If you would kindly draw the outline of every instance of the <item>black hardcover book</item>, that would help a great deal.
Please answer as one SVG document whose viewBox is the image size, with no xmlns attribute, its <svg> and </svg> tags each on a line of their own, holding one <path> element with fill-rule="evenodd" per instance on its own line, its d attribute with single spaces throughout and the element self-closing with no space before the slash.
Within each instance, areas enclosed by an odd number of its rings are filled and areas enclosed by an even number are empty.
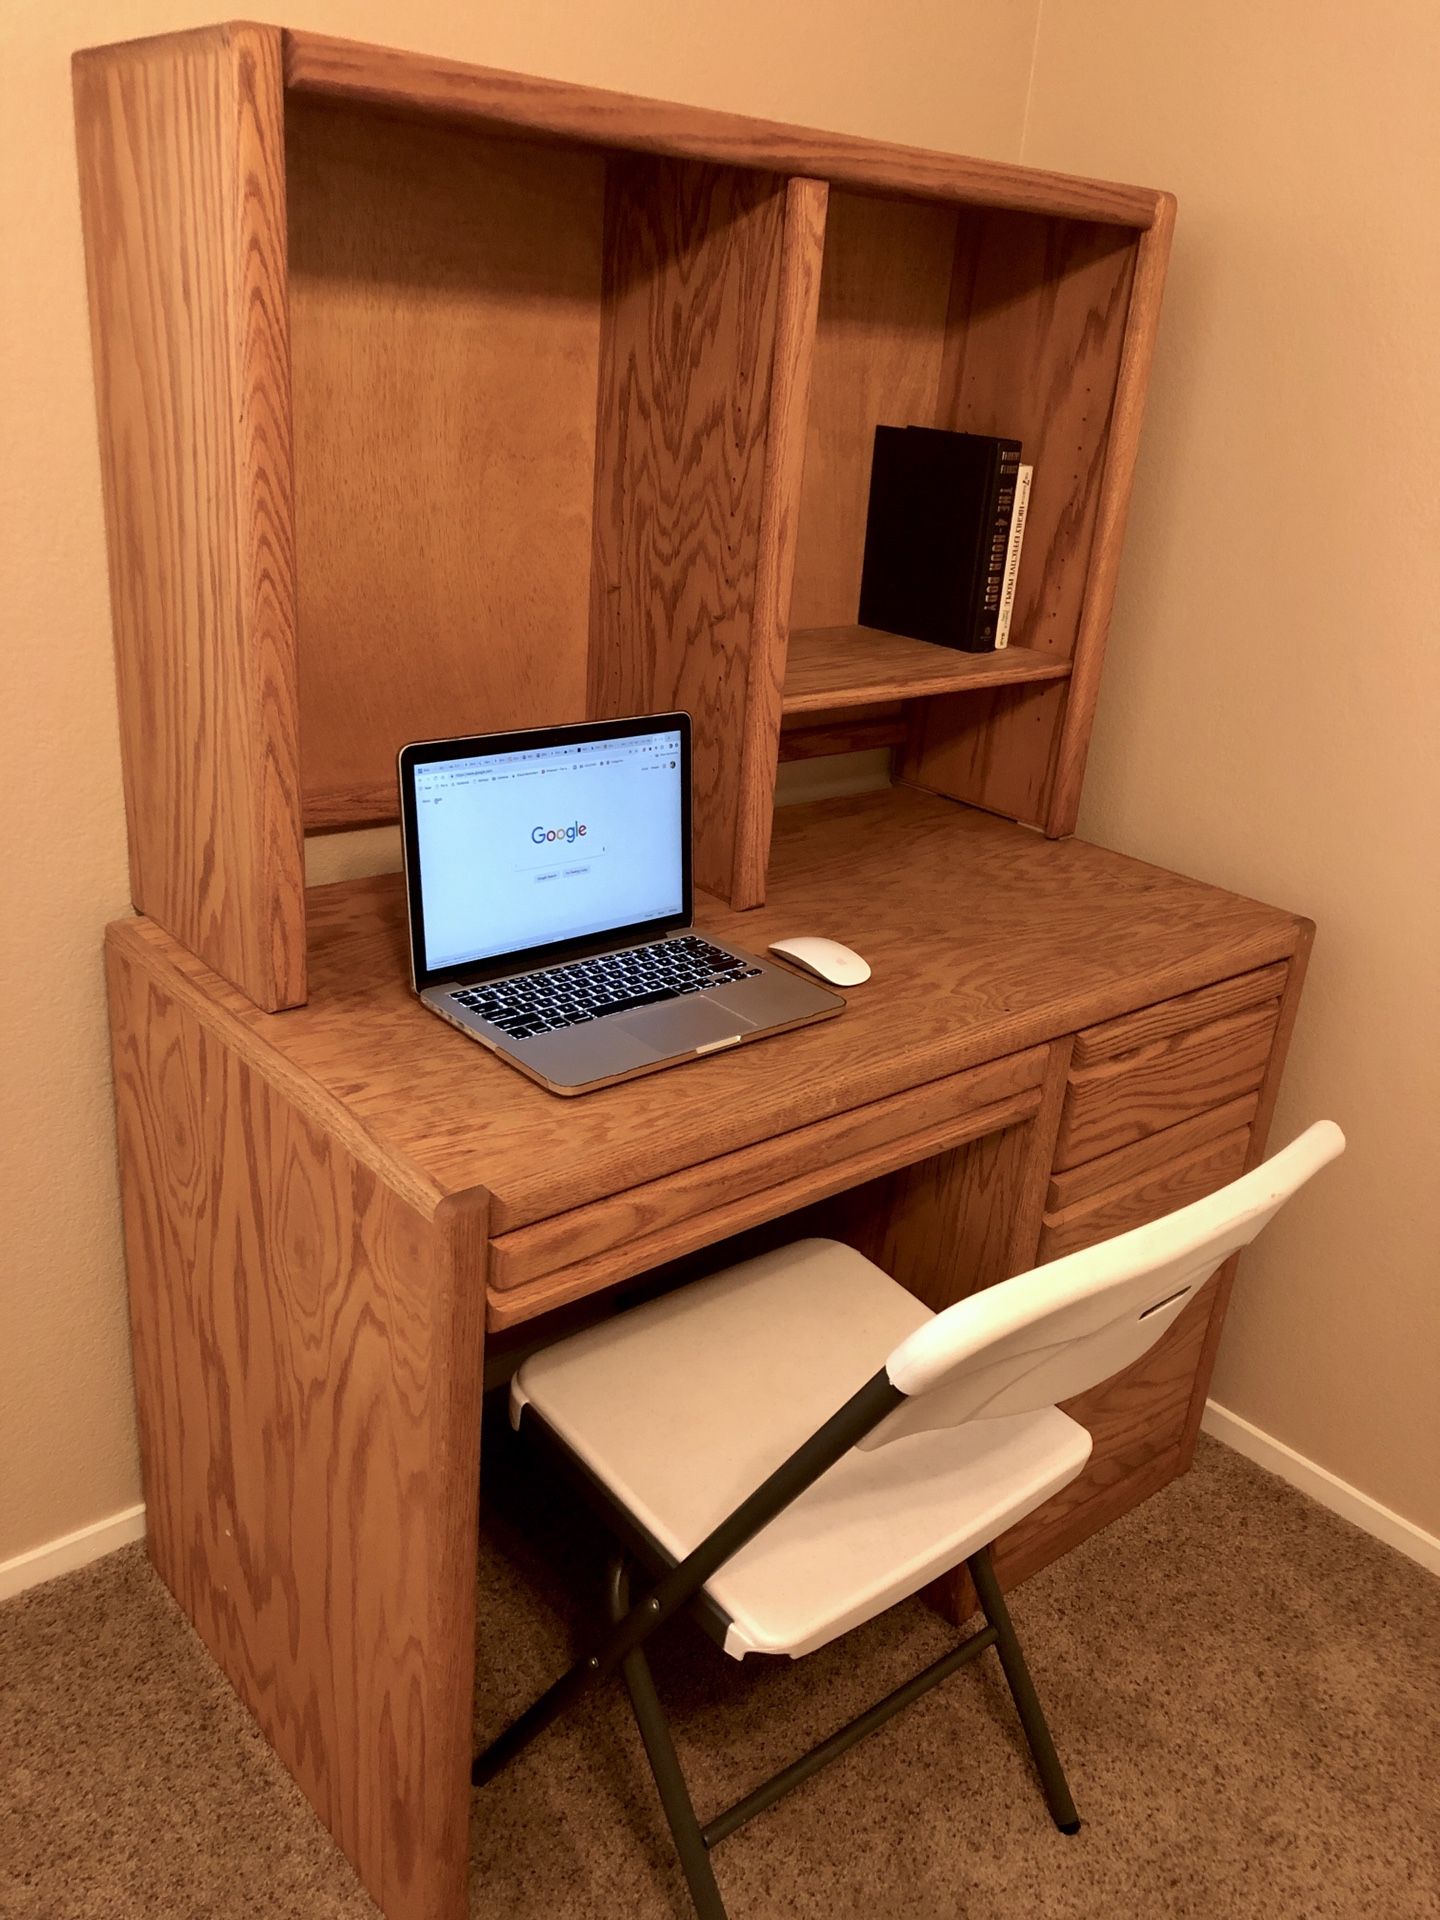
<svg viewBox="0 0 1440 1920">
<path fill-rule="evenodd" d="M 967 651 L 994 649 L 1007 544 L 1021 450 L 1020 441 L 929 428 L 880 426 L 875 435 L 859 612 L 859 623 Z"/>
</svg>

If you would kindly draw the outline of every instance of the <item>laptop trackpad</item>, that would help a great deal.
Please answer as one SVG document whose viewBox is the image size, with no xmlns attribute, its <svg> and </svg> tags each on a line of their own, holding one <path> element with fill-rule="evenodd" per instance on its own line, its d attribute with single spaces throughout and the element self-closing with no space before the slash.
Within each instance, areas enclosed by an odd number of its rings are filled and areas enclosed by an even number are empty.
<svg viewBox="0 0 1440 1920">
<path fill-rule="evenodd" d="M 618 1027 L 665 1055 L 686 1052 L 751 1031 L 755 1023 L 698 995 L 687 995 L 628 1013 L 612 1016 L 603 1024 Z"/>
</svg>

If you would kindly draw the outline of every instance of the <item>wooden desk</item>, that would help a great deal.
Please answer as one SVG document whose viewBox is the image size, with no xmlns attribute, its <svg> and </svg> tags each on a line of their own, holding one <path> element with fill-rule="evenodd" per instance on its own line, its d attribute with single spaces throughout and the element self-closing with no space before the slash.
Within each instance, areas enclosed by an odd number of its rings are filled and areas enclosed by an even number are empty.
<svg viewBox="0 0 1440 1920">
<path fill-rule="evenodd" d="M 135 918 L 108 935 L 124 1207 L 150 1541 L 156 1564 L 377 1898 L 394 1920 L 453 1920 L 465 1907 L 479 1416 L 486 1363 L 613 1288 L 744 1236 L 819 1230 L 851 1239 L 934 1306 L 1211 1188 L 1260 1152 L 1311 935 L 1301 920 L 1073 842 L 1175 209 L 1169 193 L 762 122 L 238 22 L 78 54 L 73 75 Z M 304 834 L 395 818 L 394 754 L 405 740 L 682 708 L 694 715 L 700 925 L 757 948 L 780 933 L 834 932 L 865 950 L 876 973 L 840 1020 L 570 1102 L 550 1097 L 433 1019 L 407 992 L 397 882 L 304 891 Z M 981 657 L 855 626 L 875 427 L 900 422 L 1021 439 L 1034 472 L 1009 650 Z M 1223 1273 L 1144 1362 L 1075 1408 L 1097 1438 L 1089 1472 L 1003 1544 L 1001 1575 L 1016 1580 L 1187 1464 L 1228 1282 Z M 782 813 L 770 834 L 781 758 L 891 745 L 910 790 Z"/>
<path fill-rule="evenodd" d="M 787 932 L 832 932 L 861 948 L 875 972 L 840 1019 L 571 1102 L 548 1095 L 431 1017 L 406 990 L 400 881 L 346 883 L 310 895 L 309 1004 L 269 1016 L 149 919 L 118 922 L 107 933 L 125 1217 L 150 1544 L 154 1562 L 387 1914 L 454 1919 L 465 1907 L 482 1357 L 487 1337 L 756 1224 L 793 1214 L 853 1240 L 934 1305 L 1207 1191 L 1261 1154 L 1312 929 L 1300 918 L 1071 840 L 1057 841 L 917 792 L 901 789 L 779 813 L 766 906 L 745 914 L 702 899 L 699 924 L 755 948 Z M 1223 1270 L 1150 1357 L 1076 1406 L 1097 1441 L 1088 1473 L 1006 1542 L 1000 1565 L 1014 1581 L 1188 1465 L 1230 1276 Z"/>
</svg>

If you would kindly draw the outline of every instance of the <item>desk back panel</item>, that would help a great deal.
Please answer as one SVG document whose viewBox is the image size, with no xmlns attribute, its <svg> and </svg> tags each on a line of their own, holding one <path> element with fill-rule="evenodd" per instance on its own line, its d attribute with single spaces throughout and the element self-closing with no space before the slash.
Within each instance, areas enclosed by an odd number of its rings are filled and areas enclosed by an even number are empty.
<svg viewBox="0 0 1440 1920">
<path fill-rule="evenodd" d="M 287 118 L 306 826 L 313 830 L 395 818 L 394 752 L 407 739 L 684 707 L 696 718 L 696 878 L 727 897 L 761 898 L 777 757 L 783 616 L 770 522 L 784 520 L 798 476 L 772 457 L 772 399 L 797 403 L 774 358 L 795 249 L 815 263 L 800 279 L 801 326 L 786 333 L 787 375 L 808 347 L 805 288 L 818 280 L 820 231 L 777 176 L 691 162 L 534 144 L 425 120 L 379 120 L 351 106 L 298 98 Z M 752 672 L 752 646 L 774 657 Z"/>
<path fill-rule="evenodd" d="M 791 618 L 794 628 L 850 627 L 857 620 L 874 430 L 878 424 L 936 424 L 959 212 L 953 204 L 890 200 L 832 190 L 827 215 Z"/>
<path fill-rule="evenodd" d="M 442 124 L 383 119 L 326 102 L 291 100 L 286 128 L 299 582 L 300 689 L 306 824 L 310 828 L 394 820 L 397 812 L 395 753 L 406 740 L 584 719 L 597 379 L 600 357 L 604 157 L 594 152 L 529 146 Z"/>
</svg>

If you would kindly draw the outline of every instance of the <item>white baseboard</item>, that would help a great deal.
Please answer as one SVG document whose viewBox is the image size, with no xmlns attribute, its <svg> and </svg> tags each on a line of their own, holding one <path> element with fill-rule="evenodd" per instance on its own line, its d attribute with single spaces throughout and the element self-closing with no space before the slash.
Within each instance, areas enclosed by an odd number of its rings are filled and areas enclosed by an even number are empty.
<svg viewBox="0 0 1440 1920">
<path fill-rule="evenodd" d="M 1393 1548 L 1440 1576 L 1440 1540 L 1216 1402 L 1207 1401 L 1201 1429 Z M 75 1569 L 145 1536 L 145 1508 L 141 1503 L 0 1564 L 0 1602 Z"/>
<path fill-rule="evenodd" d="M 1231 1411 L 1209 1400 L 1201 1421 L 1202 1430 L 1274 1474 L 1373 1537 L 1399 1550 L 1434 1574 L 1440 1575 L 1440 1540 Z"/>
<path fill-rule="evenodd" d="M 145 1506 L 139 1504 L 0 1563 L 0 1602 L 73 1570 L 145 1536 Z"/>
</svg>

